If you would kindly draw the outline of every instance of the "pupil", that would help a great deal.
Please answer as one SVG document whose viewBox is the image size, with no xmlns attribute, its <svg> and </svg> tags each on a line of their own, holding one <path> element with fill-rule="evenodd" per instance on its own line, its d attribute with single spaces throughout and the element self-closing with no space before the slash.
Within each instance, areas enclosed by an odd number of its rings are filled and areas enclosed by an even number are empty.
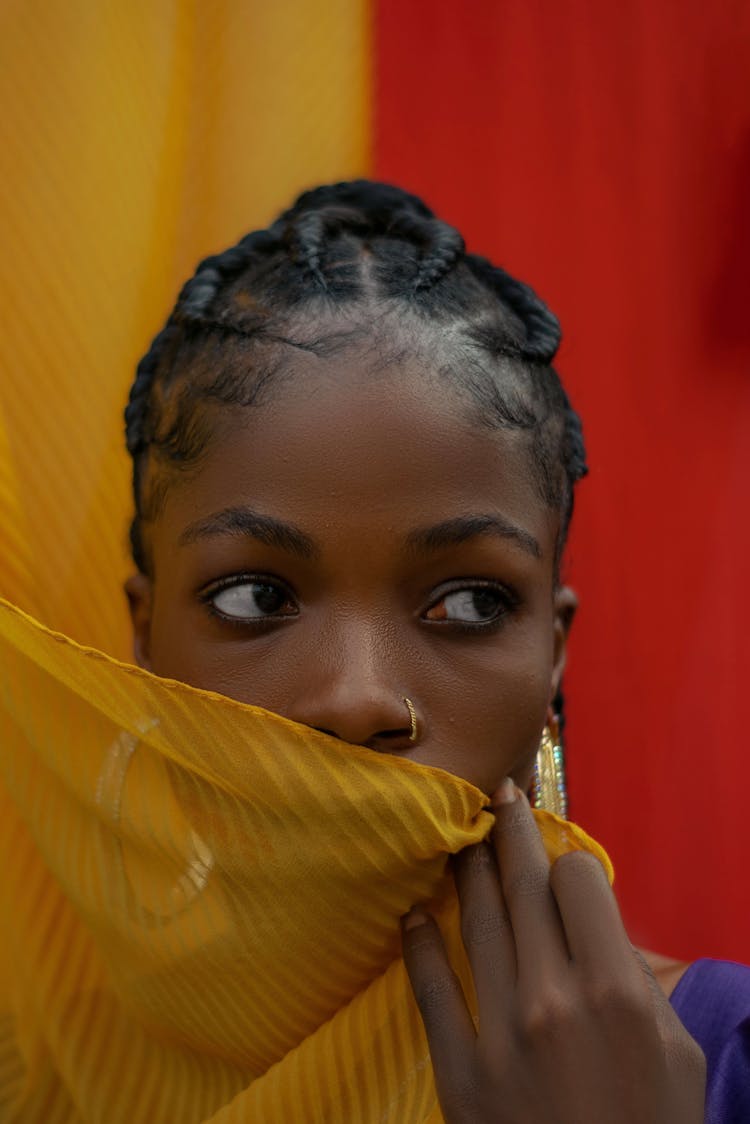
<svg viewBox="0 0 750 1124">
<path fill-rule="evenodd" d="M 491 589 L 478 589 L 473 591 L 473 608 L 479 617 L 490 617 L 494 615 L 497 609 L 498 593 Z"/>
<path fill-rule="evenodd" d="M 261 612 L 269 615 L 277 612 L 283 603 L 283 598 L 280 591 L 272 585 L 256 584 L 254 587 L 254 598 L 256 605 Z"/>
</svg>

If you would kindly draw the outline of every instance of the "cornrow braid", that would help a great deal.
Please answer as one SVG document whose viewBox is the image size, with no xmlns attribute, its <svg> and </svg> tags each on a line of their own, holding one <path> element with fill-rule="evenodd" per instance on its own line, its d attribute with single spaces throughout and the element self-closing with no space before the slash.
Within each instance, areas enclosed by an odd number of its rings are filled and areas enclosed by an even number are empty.
<svg viewBox="0 0 750 1124">
<path fill-rule="evenodd" d="M 422 249 L 417 271 L 413 283 L 413 290 L 428 289 L 438 282 L 453 266 L 464 251 L 465 246 L 463 238 L 454 228 L 436 218 L 427 218 L 405 211 L 397 215 L 390 224 L 388 230 L 393 236 L 407 238 Z"/>
<path fill-rule="evenodd" d="M 453 345 L 454 360 L 436 365 L 475 401 L 482 426 L 528 430 L 541 495 L 562 511 L 561 549 L 572 510 L 574 484 L 587 472 L 581 424 L 552 366 L 561 339 L 558 321 L 531 288 L 482 257 L 466 253 L 460 232 L 438 219 L 421 199 L 394 186 L 361 180 L 318 187 L 303 193 L 268 229 L 253 232 L 222 253 L 204 258 L 183 288 L 167 323 L 139 364 L 125 413 L 127 447 L 133 459 L 136 514 L 130 534 L 137 566 L 147 568 L 141 523 L 154 514 L 163 489 L 152 482 L 170 462 L 183 470 L 197 461 L 211 436 L 204 414 L 208 403 L 236 408 L 257 405 L 271 390 L 292 349 L 308 350 L 323 358 L 372 334 L 373 312 L 394 316 L 394 332 L 410 335 L 412 346 L 434 356 Z M 323 328 L 347 306 L 347 329 Z"/>
<path fill-rule="evenodd" d="M 320 267 L 325 240 L 332 228 L 326 222 L 325 216 L 318 212 L 309 212 L 300 216 L 294 225 L 290 225 L 290 240 L 293 260 L 297 261 L 306 267 L 310 278 L 324 290 L 328 288 L 327 282 Z"/>
<path fill-rule="evenodd" d="M 435 218 L 434 214 L 420 198 L 394 186 L 361 179 L 322 186 L 303 192 L 289 209 L 283 212 L 277 221 L 281 223 L 294 222 L 301 214 L 324 211 L 329 208 L 348 208 L 368 217 L 373 229 L 385 230 L 397 214 L 411 213 L 426 219 Z"/>
<path fill-rule="evenodd" d="M 174 351 L 187 325 L 208 322 L 208 312 L 224 284 L 241 274 L 249 265 L 253 256 L 273 253 L 280 243 L 270 231 L 263 230 L 246 235 L 239 243 L 220 254 L 207 257 L 199 263 L 194 276 L 185 283 L 180 292 L 177 303 L 164 328 L 153 340 L 149 350 L 137 366 L 136 375 L 125 411 L 126 445 L 131 457 L 138 457 L 150 443 L 150 431 L 147 425 L 149 397 L 158 371 L 164 366 L 165 357 Z"/>
<path fill-rule="evenodd" d="M 162 355 L 174 340 L 178 331 L 176 323 L 170 321 L 152 342 L 148 352 L 140 361 L 136 370 L 136 376 L 130 391 L 125 413 L 126 447 L 131 457 L 136 458 L 145 451 L 149 443 L 145 428 L 148 420 L 148 401 L 151 390 Z"/>
<path fill-rule="evenodd" d="M 546 365 L 552 363 L 560 345 L 561 333 L 559 322 L 555 316 L 537 296 L 532 289 L 486 259 L 473 254 L 466 257 L 467 263 L 475 276 L 496 294 L 499 300 L 513 311 L 524 327 L 526 335 L 520 351 L 524 357 Z"/>
<path fill-rule="evenodd" d="M 279 248 L 279 240 L 272 231 L 263 230 L 247 234 L 236 246 L 231 247 L 220 254 L 207 257 L 200 262 L 193 277 L 183 286 L 173 315 L 182 322 L 191 320 L 196 321 L 207 316 L 213 302 L 223 286 L 243 273 L 249 266 L 253 258 L 271 254 Z"/>
</svg>

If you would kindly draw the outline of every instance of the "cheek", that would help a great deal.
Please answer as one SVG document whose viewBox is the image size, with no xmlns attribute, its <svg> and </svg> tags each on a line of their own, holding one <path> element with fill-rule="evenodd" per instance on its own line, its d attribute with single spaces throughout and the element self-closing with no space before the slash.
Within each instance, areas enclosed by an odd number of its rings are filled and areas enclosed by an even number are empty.
<svg viewBox="0 0 750 1124">
<path fill-rule="evenodd" d="M 238 701 L 281 711 L 268 696 L 253 667 L 233 653 L 231 644 L 207 645 L 180 642 L 179 634 L 161 632 L 152 644 L 152 670 L 157 675 L 209 691 L 225 695 Z"/>
<path fill-rule="evenodd" d="M 549 697 L 549 676 L 541 675 L 537 666 L 504 678 L 493 704 L 489 720 L 483 731 L 481 761 L 476 761 L 482 772 L 482 787 L 489 792 L 493 791 L 506 775 L 511 775 L 521 788 L 527 787 L 545 719 Z"/>
<path fill-rule="evenodd" d="M 151 635 L 151 670 L 157 675 L 172 679 L 286 716 L 318 652 L 318 646 L 297 633 L 293 644 L 279 633 L 247 639 L 240 631 L 217 633 L 202 608 L 156 597 L 154 606 Z"/>
<path fill-rule="evenodd" d="M 165 596 L 158 590 L 154 600 L 150 642 L 151 670 L 157 675 L 228 696 L 244 702 L 254 702 L 250 688 L 253 677 L 247 674 L 246 661 L 238 659 L 234 644 L 225 642 L 217 643 L 207 638 L 201 609 Z"/>
<path fill-rule="evenodd" d="M 441 768 L 460 776 L 490 794 L 509 773 L 522 788 L 528 785 L 550 697 L 553 641 L 551 620 L 548 627 L 538 619 L 510 630 L 485 646 L 469 644 L 453 650 L 450 657 L 426 661 L 425 666 L 413 665 L 420 691 L 418 699 L 427 709 L 428 735 L 411 756 L 421 763 Z"/>
</svg>

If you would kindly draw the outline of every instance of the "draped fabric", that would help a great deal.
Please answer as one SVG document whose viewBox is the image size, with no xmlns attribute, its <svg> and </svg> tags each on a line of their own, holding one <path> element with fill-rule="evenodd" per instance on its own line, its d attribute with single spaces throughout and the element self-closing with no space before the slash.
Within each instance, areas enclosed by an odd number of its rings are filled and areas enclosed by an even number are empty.
<svg viewBox="0 0 750 1124">
<path fill-rule="evenodd" d="M 434 902 L 467 996 L 474 998 L 459 935 L 457 901 L 446 868 L 447 855 L 483 838 L 493 822 L 486 794 L 448 773 L 339 741 L 253 707 L 157 677 L 51 633 L 5 603 L 0 606 L 0 863 L 2 867 L 0 959 L 0 1118 L 10 1124 L 254 1123 L 413 1124 L 439 1121 L 429 1054 L 400 955 L 399 919 L 415 901 Z M 573 849 L 591 849 L 613 875 L 606 855 L 577 828 L 552 816 L 536 813 L 550 858 Z"/>
</svg>

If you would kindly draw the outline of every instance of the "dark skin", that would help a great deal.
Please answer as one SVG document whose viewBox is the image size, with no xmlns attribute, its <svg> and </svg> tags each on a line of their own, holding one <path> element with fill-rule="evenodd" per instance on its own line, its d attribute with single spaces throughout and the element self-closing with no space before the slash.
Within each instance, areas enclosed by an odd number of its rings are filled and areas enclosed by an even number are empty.
<svg viewBox="0 0 750 1124">
<path fill-rule="evenodd" d="M 433 918 L 416 908 L 404 922 L 404 960 L 428 1034 L 446 1124 L 635 1124 L 696 1124 L 703 1119 L 703 1057 L 664 998 L 682 966 L 655 963 L 663 987 L 630 944 L 602 868 L 590 855 L 568 855 L 550 868 L 526 799 L 538 742 L 563 671 L 575 596 L 556 582 L 555 556 L 560 516 L 539 498 L 523 433 L 491 431 L 478 426 L 465 399 L 414 365 L 368 377 L 366 358 L 350 354 L 333 361 L 304 357 L 266 405 L 251 412 L 215 411 L 213 443 L 195 471 L 173 480 L 159 516 L 145 528 L 152 576 L 136 575 L 127 583 L 138 663 L 156 673 L 258 705 L 347 741 L 443 768 L 492 793 L 497 822 L 490 839 L 457 855 L 454 866 L 465 943 L 479 998 L 480 1030 L 476 1032 Z M 411 744 L 405 695 L 416 705 L 420 736 Z"/>
</svg>

